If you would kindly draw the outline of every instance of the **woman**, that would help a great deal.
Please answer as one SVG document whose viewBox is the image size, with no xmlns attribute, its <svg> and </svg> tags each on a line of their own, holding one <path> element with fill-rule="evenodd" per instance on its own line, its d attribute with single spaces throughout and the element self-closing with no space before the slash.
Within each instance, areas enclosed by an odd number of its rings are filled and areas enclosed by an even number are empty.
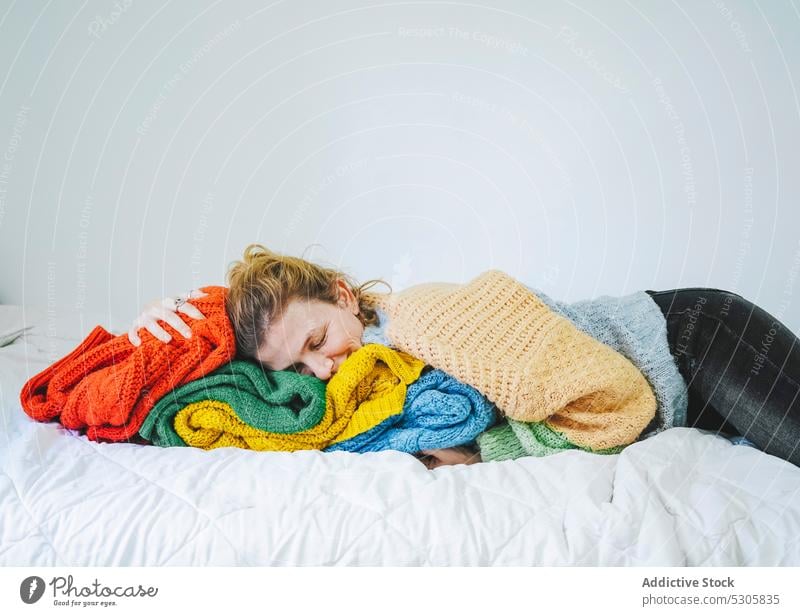
<svg viewBox="0 0 800 616">
<path fill-rule="evenodd" d="M 716 289 L 695 288 L 647 292 L 666 318 L 668 349 L 688 387 L 687 426 L 742 436 L 764 451 L 800 466 L 800 399 L 800 346 L 795 335 L 770 315 L 738 295 Z M 367 341 L 388 344 L 385 333 L 386 317 L 366 290 L 381 280 L 357 286 L 342 273 L 297 258 L 278 255 L 257 244 L 246 247 L 243 261 L 236 262 L 228 273 L 229 292 L 226 307 L 236 333 L 238 354 L 275 370 L 292 369 L 327 381 L 349 355 Z M 200 296 L 200 292 L 191 292 L 185 296 L 157 301 L 147 306 L 128 332 L 132 344 L 139 344 L 138 329 L 145 328 L 166 343 L 171 337 L 157 322 L 164 321 L 185 337 L 191 333 L 176 311 L 196 319 L 204 317 L 188 300 Z M 481 461 L 472 447 L 460 447 L 422 452 L 427 467 Z"/>
</svg>

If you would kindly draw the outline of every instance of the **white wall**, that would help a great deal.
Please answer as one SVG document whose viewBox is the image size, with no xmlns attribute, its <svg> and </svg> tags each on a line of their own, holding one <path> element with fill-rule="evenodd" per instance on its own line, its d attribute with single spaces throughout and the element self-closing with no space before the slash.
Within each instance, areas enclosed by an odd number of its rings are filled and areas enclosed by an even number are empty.
<svg viewBox="0 0 800 616">
<path fill-rule="evenodd" d="M 464 281 L 486 268 L 500 268 L 562 300 L 693 285 L 737 290 L 800 332 L 800 164 L 797 145 L 800 134 L 800 13 L 793 2 L 715 0 L 668 2 L 368 2 L 361 0 L 262 3 L 133 1 L 41 2 L 0 3 L 0 302 L 44 305 L 61 312 L 99 311 L 131 321 L 146 301 L 205 284 L 223 284 L 227 264 L 251 241 L 342 267 L 359 279 L 383 276 L 398 288 L 426 280 Z"/>
</svg>

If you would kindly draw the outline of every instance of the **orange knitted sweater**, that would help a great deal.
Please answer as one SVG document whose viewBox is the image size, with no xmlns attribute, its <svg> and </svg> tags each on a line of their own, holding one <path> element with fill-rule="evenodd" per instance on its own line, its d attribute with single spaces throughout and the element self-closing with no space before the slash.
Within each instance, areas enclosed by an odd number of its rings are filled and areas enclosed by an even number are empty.
<svg viewBox="0 0 800 616">
<path fill-rule="evenodd" d="M 91 440 L 126 441 L 135 436 L 149 411 L 159 399 L 178 386 L 208 374 L 235 356 L 235 336 L 225 309 L 226 287 L 209 286 L 202 289 L 208 295 L 191 301 L 207 318 L 196 320 L 178 313 L 191 328 L 193 336 L 187 340 L 168 325 L 164 326 L 172 336 L 172 342 L 165 344 L 145 330 L 141 335 L 142 344 L 137 348 L 129 341 L 126 334 L 114 336 L 98 325 L 75 350 L 28 381 L 20 393 L 22 407 L 29 416 L 38 421 L 58 420 L 66 428 L 85 431 Z"/>
</svg>

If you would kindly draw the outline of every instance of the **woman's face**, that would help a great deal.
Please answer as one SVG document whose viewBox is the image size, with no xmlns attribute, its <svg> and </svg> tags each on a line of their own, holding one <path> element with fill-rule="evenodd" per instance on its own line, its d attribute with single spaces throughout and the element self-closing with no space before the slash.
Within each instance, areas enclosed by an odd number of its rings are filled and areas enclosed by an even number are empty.
<svg viewBox="0 0 800 616">
<path fill-rule="evenodd" d="M 291 299 L 282 315 L 271 323 L 267 330 L 264 343 L 256 355 L 266 368 L 274 370 L 294 370 L 327 381 L 336 372 L 343 361 L 353 352 L 362 347 L 361 340 L 364 328 L 357 316 L 359 309 L 354 295 L 345 282 L 339 280 L 339 300 L 336 305 L 316 300 Z"/>
</svg>

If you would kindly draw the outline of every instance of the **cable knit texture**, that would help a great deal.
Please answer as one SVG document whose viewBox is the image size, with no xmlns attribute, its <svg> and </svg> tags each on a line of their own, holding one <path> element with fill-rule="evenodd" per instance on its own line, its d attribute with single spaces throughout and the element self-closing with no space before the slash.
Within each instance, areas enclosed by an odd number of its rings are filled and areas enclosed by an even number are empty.
<svg viewBox="0 0 800 616">
<path fill-rule="evenodd" d="M 318 432 L 313 430 L 295 434 L 282 434 L 269 432 L 242 421 L 238 412 L 228 403 L 220 400 L 210 399 L 188 404 L 174 416 L 174 430 L 181 440 L 182 444 L 207 450 L 225 447 L 233 447 L 261 451 L 291 451 L 319 448 L 327 439 L 322 438 Z"/>
<path fill-rule="evenodd" d="M 324 448 L 332 443 L 351 438 L 369 430 L 402 411 L 408 385 L 416 380 L 424 367 L 424 363 L 406 354 L 375 344 L 368 344 L 351 354 L 327 384 L 315 377 L 284 371 L 264 373 L 258 366 L 244 362 L 232 369 L 224 369 L 204 382 L 191 383 L 160 402 L 143 425 L 142 435 L 164 445 L 187 445 L 208 449 L 229 446 L 258 450 L 287 451 Z M 293 419 L 293 406 L 300 411 Z M 325 400 L 320 414 L 319 400 Z"/>
<path fill-rule="evenodd" d="M 656 399 L 649 382 L 630 360 L 577 328 L 566 318 L 553 311 L 530 290 L 503 272 L 490 269 L 467 284 L 434 283 L 422 284 L 393 294 L 370 294 L 371 299 L 386 313 L 390 321 L 386 333 L 393 346 L 412 355 L 474 387 L 489 398 L 507 417 L 524 422 L 546 421 L 547 425 L 575 445 L 598 450 L 634 442 L 655 415 Z"/>
<path fill-rule="evenodd" d="M 128 339 L 126 334 L 115 336 L 99 326 L 71 353 L 29 380 L 22 389 L 20 396 L 22 407 L 29 416 L 38 421 L 58 420 L 66 428 L 85 431 L 91 440 L 125 441 L 136 435 L 146 416 L 157 400 L 179 385 L 206 375 L 235 356 L 234 333 L 224 307 L 227 288 L 211 286 L 202 289 L 208 295 L 191 301 L 207 318 L 198 321 L 179 312 L 179 315 L 192 329 L 192 337 L 188 341 L 166 324 L 165 329 L 172 335 L 172 341 L 166 345 L 144 329 L 141 334 L 142 344 L 137 348 Z"/>
<path fill-rule="evenodd" d="M 427 449 L 436 449 L 453 447 L 471 442 L 492 424 L 495 418 L 494 406 L 476 390 L 440 370 L 430 369 L 408 387 L 402 414 L 392 416 L 378 426 L 362 434 L 328 447 L 328 451 L 341 450 L 355 452 L 380 451 L 389 449 L 412 453 Z"/>
<path fill-rule="evenodd" d="M 335 418 L 332 423 L 330 432 L 331 444 L 346 440 L 370 430 L 392 416 L 402 413 L 408 386 L 418 379 L 425 365 L 422 361 L 406 353 L 376 344 L 367 344 L 351 354 L 329 381 L 326 390 L 327 409 Z"/>
<path fill-rule="evenodd" d="M 235 360 L 204 377 L 186 384 L 167 394 L 152 408 L 139 431 L 141 436 L 159 446 L 180 446 L 191 445 L 206 448 L 229 446 L 266 450 L 289 450 L 314 448 L 325 440 L 312 430 L 322 422 L 326 410 L 325 383 L 316 377 L 299 374 L 293 371 L 265 371 L 259 365 L 249 361 Z M 259 447 L 243 446 L 245 441 L 227 438 L 227 427 L 246 427 L 258 434 Z M 195 429 L 203 433 L 190 443 L 176 428 L 177 416 L 190 405 L 194 412 L 183 414 L 183 423 L 186 432 Z M 243 429 L 232 432 L 241 437 L 252 432 Z M 305 438 L 295 435 L 305 431 Z"/>
</svg>

